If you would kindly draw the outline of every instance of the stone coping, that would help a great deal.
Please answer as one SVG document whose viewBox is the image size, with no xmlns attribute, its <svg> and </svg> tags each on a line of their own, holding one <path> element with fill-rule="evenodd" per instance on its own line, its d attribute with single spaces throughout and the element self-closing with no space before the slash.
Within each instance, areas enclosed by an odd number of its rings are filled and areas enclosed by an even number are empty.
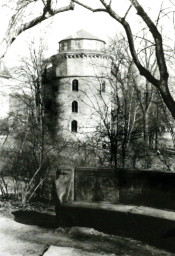
<svg viewBox="0 0 175 256">
<path fill-rule="evenodd" d="M 84 208 L 95 209 L 99 209 L 107 211 L 111 211 L 122 212 L 128 214 L 132 214 L 148 216 L 158 218 L 174 221 L 175 221 L 175 211 L 163 210 L 155 208 L 142 206 L 128 205 L 124 205 L 120 204 L 116 205 L 117 204 L 112 204 L 104 202 L 100 202 L 96 203 L 92 202 L 81 202 L 75 201 L 77 202 L 72 202 L 66 203 L 63 205 L 67 207 Z"/>
<path fill-rule="evenodd" d="M 93 253 L 85 251 L 86 250 L 77 249 L 69 247 L 60 247 L 51 245 L 47 251 L 45 252 L 43 256 L 97 256 L 100 254 L 98 253 Z M 104 255 L 112 256 L 112 255 L 114 256 L 114 254 L 106 254 Z"/>
</svg>

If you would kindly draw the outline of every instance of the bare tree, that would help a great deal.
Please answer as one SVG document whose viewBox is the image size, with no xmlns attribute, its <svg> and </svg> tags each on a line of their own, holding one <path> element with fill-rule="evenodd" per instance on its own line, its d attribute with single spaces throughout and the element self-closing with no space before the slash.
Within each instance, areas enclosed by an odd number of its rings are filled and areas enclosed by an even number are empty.
<svg viewBox="0 0 175 256">
<path fill-rule="evenodd" d="M 121 167 L 131 166 L 136 167 L 139 161 L 145 169 L 151 167 L 151 156 L 155 156 L 158 148 L 159 136 L 164 129 L 163 127 L 169 127 L 165 117 L 168 116 L 164 112 L 160 96 L 155 88 L 143 78 L 141 79 L 129 53 L 127 41 L 122 36 L 121 38 L 117 37 L 110 43 L 109 50 L 113 55 L 112 70 L 112 76 L 105 76 L 108 81 L 108 85 L 112 88 L 110 96 L 110 101 L 112 102 L 112 106 L 109 110 L 109 101 L 105 99 L 106 93 L 100 93 L 100 85 L 102 82 L 100 78 L 97 84 L 91 82 L 88 87 L 96 88 L 96 91 L 91 91 L 87 94 L 88 88 L 84 92 L 84 98 L 83 102 L 91 108 L 98 123 L 94 132 L 94 138 L 88 138 L 86 143 L 89 148 L 95 148 L 97 156 L 101 165 L 110 166 Z M 152 49 L 148 48 L 148 52 L 144 53 L 144 59 L 154 72 L 156 72 L 154 64 L 156 63 L 150 61 L 152 54 Z M 88 83 L 87 78 L 84 83 Z"/>
<path fill-rule="evenodd" d="M 34 27 L 46 20 L 57 15 L 57 14 L 68 11 L 74 9 L 74 3 L 70 0 L 67 5 L 63 6 L 59 6 L 59 1 L 55 0 L 29 0 L 25 1 L 21 0 L 14 0 L 16 1 L 11 0 L 7 2 L 8 1 L 2 0 L 4 1 L 0 4 L 4 9 L 9 11 L 11 15 L 9 20 L 9 24 L 7 29 L 7 33 L 6 33 L 2 42 L 1 43 L 1 53 L 0 57 L 3 58 L 7 51 L 9 46 L 14 42 L 19 35 L 25 31 Z"/>
<path fill-rule="evenodd" d="M 9 163 L 6 168 L 8 174 L 14 176 L 17 181 L 22 178 L 25 179 L 26 185 L 21 194 L 23 204 L 30 200 L 37 193 L 38 195 L 42 195 L 42 189 L 45 183 L 44 182 L 50 169 L 55 167 L 58 162 L 58 156 L 60 152 L 65 145 L 65 142 L 58 136 L 53 140 L 51 136 L 47 125 L 46 104 L 46 83 L 44 75 L 46 67 L 46 63 L 43 56 L 45 48 L 42 40 L 38 46 L 32 41 L 29 48 L 29 56 L 21 59 L 21 66 L 14 70 L 15 75 L 18 82 L 19 89 L 17 93 L 12 93 L 10 101 L 10 107 L 11 111 L 9 115 L 9 119 L 10 139 L 13 143 L 10 147 L 5 149 L 7 158 L 9 158 Z"/>
<path fill-rule="evenodd" d="M 163 45 L 163 39 L 161 33 L 158 28 L 160 17 L 163 12 L 163 8 L 161 8 L 158 17 L 155 22 L 150 18 L 148 14 L 142 6 L 137 0 L 129 0 L 130 3 L 123 17 L 118 14 L 113 7 L 113 1 L 98 0 L 101 5 L 103 6 L 95 9 L 87 5 L 80 1 L 72 0 L 68 6 L 58 8 L 57 1 L 52 0 L 48 0 L 44 1 L 39 0 L 35 1 L 32 0 L 28 1 L 16 1 L 14 5 L 12 5 L 14 13 L 11 17 L 7 34 L 4 40 L 5 46 L 4 52 L 6 52 L 6 50 L 12 43 L 22 32 L 35 26 L 45 20 L 56 15 L 58 13 L 74 9 L 74 4 L 77 4 L 91 11 L 96 12 L 103 12 L 107 13 L 114 19 L 122 25 L 126 33 L 129 45 L 130 50 L 133 60 L 139 71 L 141 75 L 145 77 L 147 81 L 155 86 L 159 92 L 162 98 L 175 120 L 175 102 L 170 92 L 169 87 L 169 75 L 165 58 L 165 51 Z M 133 6 L 143 22 L 149 30 L 153 40 L 152 46 L 154 47 L 154 51 L 156 58 L 157 69 L 159 72 L 159 77 L 157 78 L 141 61 L 138 55 L 136 48 L 135 42 L 135 38 L 132 32 L 131 26 L 127 20 L 128 13 Z M 40 15 L 34 15 L 32 10 L 34 10 L 33 5 L 38 4 L 41 2 Z M 27 10 L 30 15 L 31 19 L 29 22 L 24 23 L 18 22 L 21 20 L 25 20 Z M 4 56 L 4 53 L 3 54 L 0 56 Z"/>
<path fill-rule="evenodd" d="M 136 0 L 131 0 L 127 10 L 124 16 L 122 17 L 117 13 L 113 7 L 112 1 L 99 0 L 103 7 L 95 9 L 81 2 L 82 1 L 73 0 L 73 2 L 91 11 L 96 12 L 103 12 L 107 13 L 114 19 L 121 24 L 125 31 L 128 41 L 129 47 L 133 60 L 139 71 L 141 75 L 145 77 L 147 81 L 155 86 L 159 92 L 162 98 L 175 120 L 175 102 L 169 90 L 168 83 L 169 74 L 167 68 L 165 56 L 165 51 L 163 45 L 163 39 L 161 33 L 158 28 L 158 24 L 162 10 L 162 7 L 157 18 L 156 23 L 151 19 L 140 3 Z M 153 40 L 154 40 L 153 46 L 154 48 L 156 59 L 157 69 L 159 72 L 159 79 L 146 67 L 145 62 L 143 66 L 136 49 L 135 38 L 132 31 L 131 27 L 128 21 L 127 22 L 127 17 L 129 12 L 132 7 L 134 7 L 137 13 L 140 17 L 143 22 L 149 30 Z"/>
</svg>

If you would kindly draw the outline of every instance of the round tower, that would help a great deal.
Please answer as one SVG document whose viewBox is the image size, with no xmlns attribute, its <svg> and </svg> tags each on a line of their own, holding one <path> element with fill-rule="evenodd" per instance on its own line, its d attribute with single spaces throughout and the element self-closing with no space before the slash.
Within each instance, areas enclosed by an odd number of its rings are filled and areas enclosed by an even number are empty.
<svg viewBox="0 0 175 256">
<path fill-rule="evenodd" d="M 55 78 L 54 82 L 57 86 L 57 93 L 56 100 L 59 106 L 58 113 L 58 132 L 66 136 L 77 137 L 79 138 L 93 135 L 95 131 L 100 124 L 105 113 L 107 119 L 110 118 L 110 107 L 111 103 L 110 94 L 110 56 L 104 53 L 105 42 L 98 38 L 83 30 L 79 30 L 76 34 L 67 37 L 59 42 L 59 53 L 52 57 L 52 66 Z M 106 114 L 107 110 L 108 114 Z"/>
</svg>

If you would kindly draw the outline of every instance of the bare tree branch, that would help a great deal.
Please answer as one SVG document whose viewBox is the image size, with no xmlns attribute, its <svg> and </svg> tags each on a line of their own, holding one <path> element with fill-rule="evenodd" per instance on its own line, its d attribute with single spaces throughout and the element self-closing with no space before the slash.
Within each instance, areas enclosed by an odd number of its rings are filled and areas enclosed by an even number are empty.
<svg viewBox="0 0 175 256">
<path fill-rule="evenodd" d="M 125 20 L 129 12 L 132 7 L 132 5 L 130 5 L 124 16 L 124 18 Z"/>
<path fill-rule="evenodd" d="M 130 0 L 133 5 L 136 9 L 138 14 L 146 24 L 150 30 L 151 33 L 155 41 L 155 45 L 157 61 L 160 73 L 161 80 L 162 79 L 163 79 L 167 80 L 169 75 L 168 73 L 166 64 L 164 54 L 163 46 L 162 41 L 162 37 L 158 30 L 156 26 L 144 10 L 137 0 Z"/>
<path fill-rule="evenodd" d="M 112 0 L 110 0 L 109 5 L 110 7 L 112 3 Z"/>
<path fill-rule="evenodd" d="M 157 88 L 159 85 L 159 80 L 154 77 L 140 62 L 138 58 L 138 56 L 135 49 L 135 43 L 134 45 L 133 35 L 129 24 L 125 19 L 121 17 L 113 11 L 111 7 L 106 4 L 104 0 L 100 0 L 101 2 L 105 7 L 110 15 L 111 16 L 121 24 L 124 28 L 127 36 L 131 54 L 136 65 L 140 72 L 140 74 L 146 77 L 150 83 L 153 83 Z"/>
<path fill-rule="evenodd" d="M 44 21 L 60 13 L 75 9 L 74 8 L 74 3 L 71 1 L 69 5 L 67 6 L 62 7 L 55 10 L 52 9 L 51 4 L 51 0 L 47 0 L 47 3 L 43 2 L 45 3 L 42 14 L 41 15 L 26 23 L 21 25 L 22 26 L 18 29 L 15 29 L 14 26 L 15 26 L 14 23 L 15 16 L 12 16 L 12 18 L 11 23 L 6 36 L 4 40 L 5 47 L 5 51 L 1 54 L 0 58 L 3 58 L 7 51 L 10 45 L 12 45 L 12 44 L 20 34 L 27 30 L 32 28 Z M 28 5 L 24 5 L 20 8 L 24 8 Z M 13 28 L 14 32 L 15 33 L 10 33 L 13 31 L 11 31 Z"/>
<path fill-rule="evenodd" d="M 156 22 L 156 27 L 158 25 L 160 18 L 160 17 L 162 10 L 164 0 L 163 0 L 161 4 L 161 5 L 158 15 Z"/>
<path fill-rule="evenodd" d="M 130 25 L 126 20 L 126 17 L 130 8 L 129 8 L 124 17 L 119 16 L 105 0 L 100 0 L 106 11 L 109 15 L 122 25 L 126 33 L 129 45 L 130 50 L 133 60 L 139 71 L 141 75 L 145 77 L 149 83 L 153 84 L 159 91 L 161 95 L 163 100 L 170 111 L 175 120 L 175 102 L 169 90 L 168 85 L 168 78 L 169 76 L 165 59 L 165 55 L 163 47 L 162 36 L 158 29 L 154 23 L 143 8 L 138 2 L 137 0 L 130 0 L 131 4 L 136 8 L 137 13 L 150 31 L 155 43 L 155 51 L 156 59 L 159 71 L 160 79 L 158 79 L 144 66 L 142 64 L 140 60 L 136 51 L 133 34 Z M 76 0 L 72 0 L 76 3 L 94 12 L 94 9 L 88 6 L 83 4 Z"/>
<path fill-rule="evenodd" d="M 89 6 L 86 5 L 76 0 L 72 0 L 73 2 L 89 10 L 93 12 L 106 12 L 108 11 L 104 8 L 100 8 L 94 9 Z"/>
</svg>

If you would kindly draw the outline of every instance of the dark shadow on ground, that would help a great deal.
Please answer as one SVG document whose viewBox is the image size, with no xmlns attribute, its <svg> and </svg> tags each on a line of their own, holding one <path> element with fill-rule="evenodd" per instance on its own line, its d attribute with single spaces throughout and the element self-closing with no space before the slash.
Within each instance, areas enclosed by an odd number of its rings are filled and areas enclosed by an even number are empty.
<svg viewBox="0 0 175 256">
<path fill-rule="evenodd" d="M 20 211 L 15 211 L 11 213 L 15 216 L 15 221 L 20 223 L 30 225 L 34 225 L 45 228 L 50 229 L 54 229 L 58 227 L 57 221 L 56 220 L 56 216 L 50 214 L 42 213 L 35 211 L 30 211 L 18 210 Z"/>
<path fill-rule="evenodd" d="M 116 212 L 111 210 L 107 210 L 91 209 L 80 207 L 67 207 L 69 206 L 60 208 L 60 215 L 61 219 L 64 223 L 63 227 L 73 227 L 71 226 L 88 227 L 93 228 L 98 231 L 117 236 L 124 237 L 132 238 L 156 247 L 162 249 L 175 253 L 175 221 L 144 215 L 132 213 Z M 50 229 L 54 229 L 58 227 L 58 221 L 56 216 L 50 214 L 37 212 L 38 211 L 29 211 L 19 210 L 12 213 L 15 217 L 15 221 L 21 223 L 31 225 L 35 225 L 44 228 Z M 87 239 L 87 236 L 83 237 L 81 233 L 77 239 Z M 98 239 L 97 237 L 92 239 Z"/>
<path fill-rule="evenodd" d="M 86 208 L 82 206 L 76 207 L 66 206 L 60 208 L 60 213 L 62 221 L 69 226 L 73 226 L 92 227 L 97 230 L 108 234 L 115 235 L 122 237 L 132 238 L 156 247 L 162 249 L 175 253 L 175 221 L 170 219 L 155 217 L 150 215 L 131 213 L 133 212 L 125 212 L 115 211 L 108 209 L 104 210 L 95 208 Z"/>
</svg>

